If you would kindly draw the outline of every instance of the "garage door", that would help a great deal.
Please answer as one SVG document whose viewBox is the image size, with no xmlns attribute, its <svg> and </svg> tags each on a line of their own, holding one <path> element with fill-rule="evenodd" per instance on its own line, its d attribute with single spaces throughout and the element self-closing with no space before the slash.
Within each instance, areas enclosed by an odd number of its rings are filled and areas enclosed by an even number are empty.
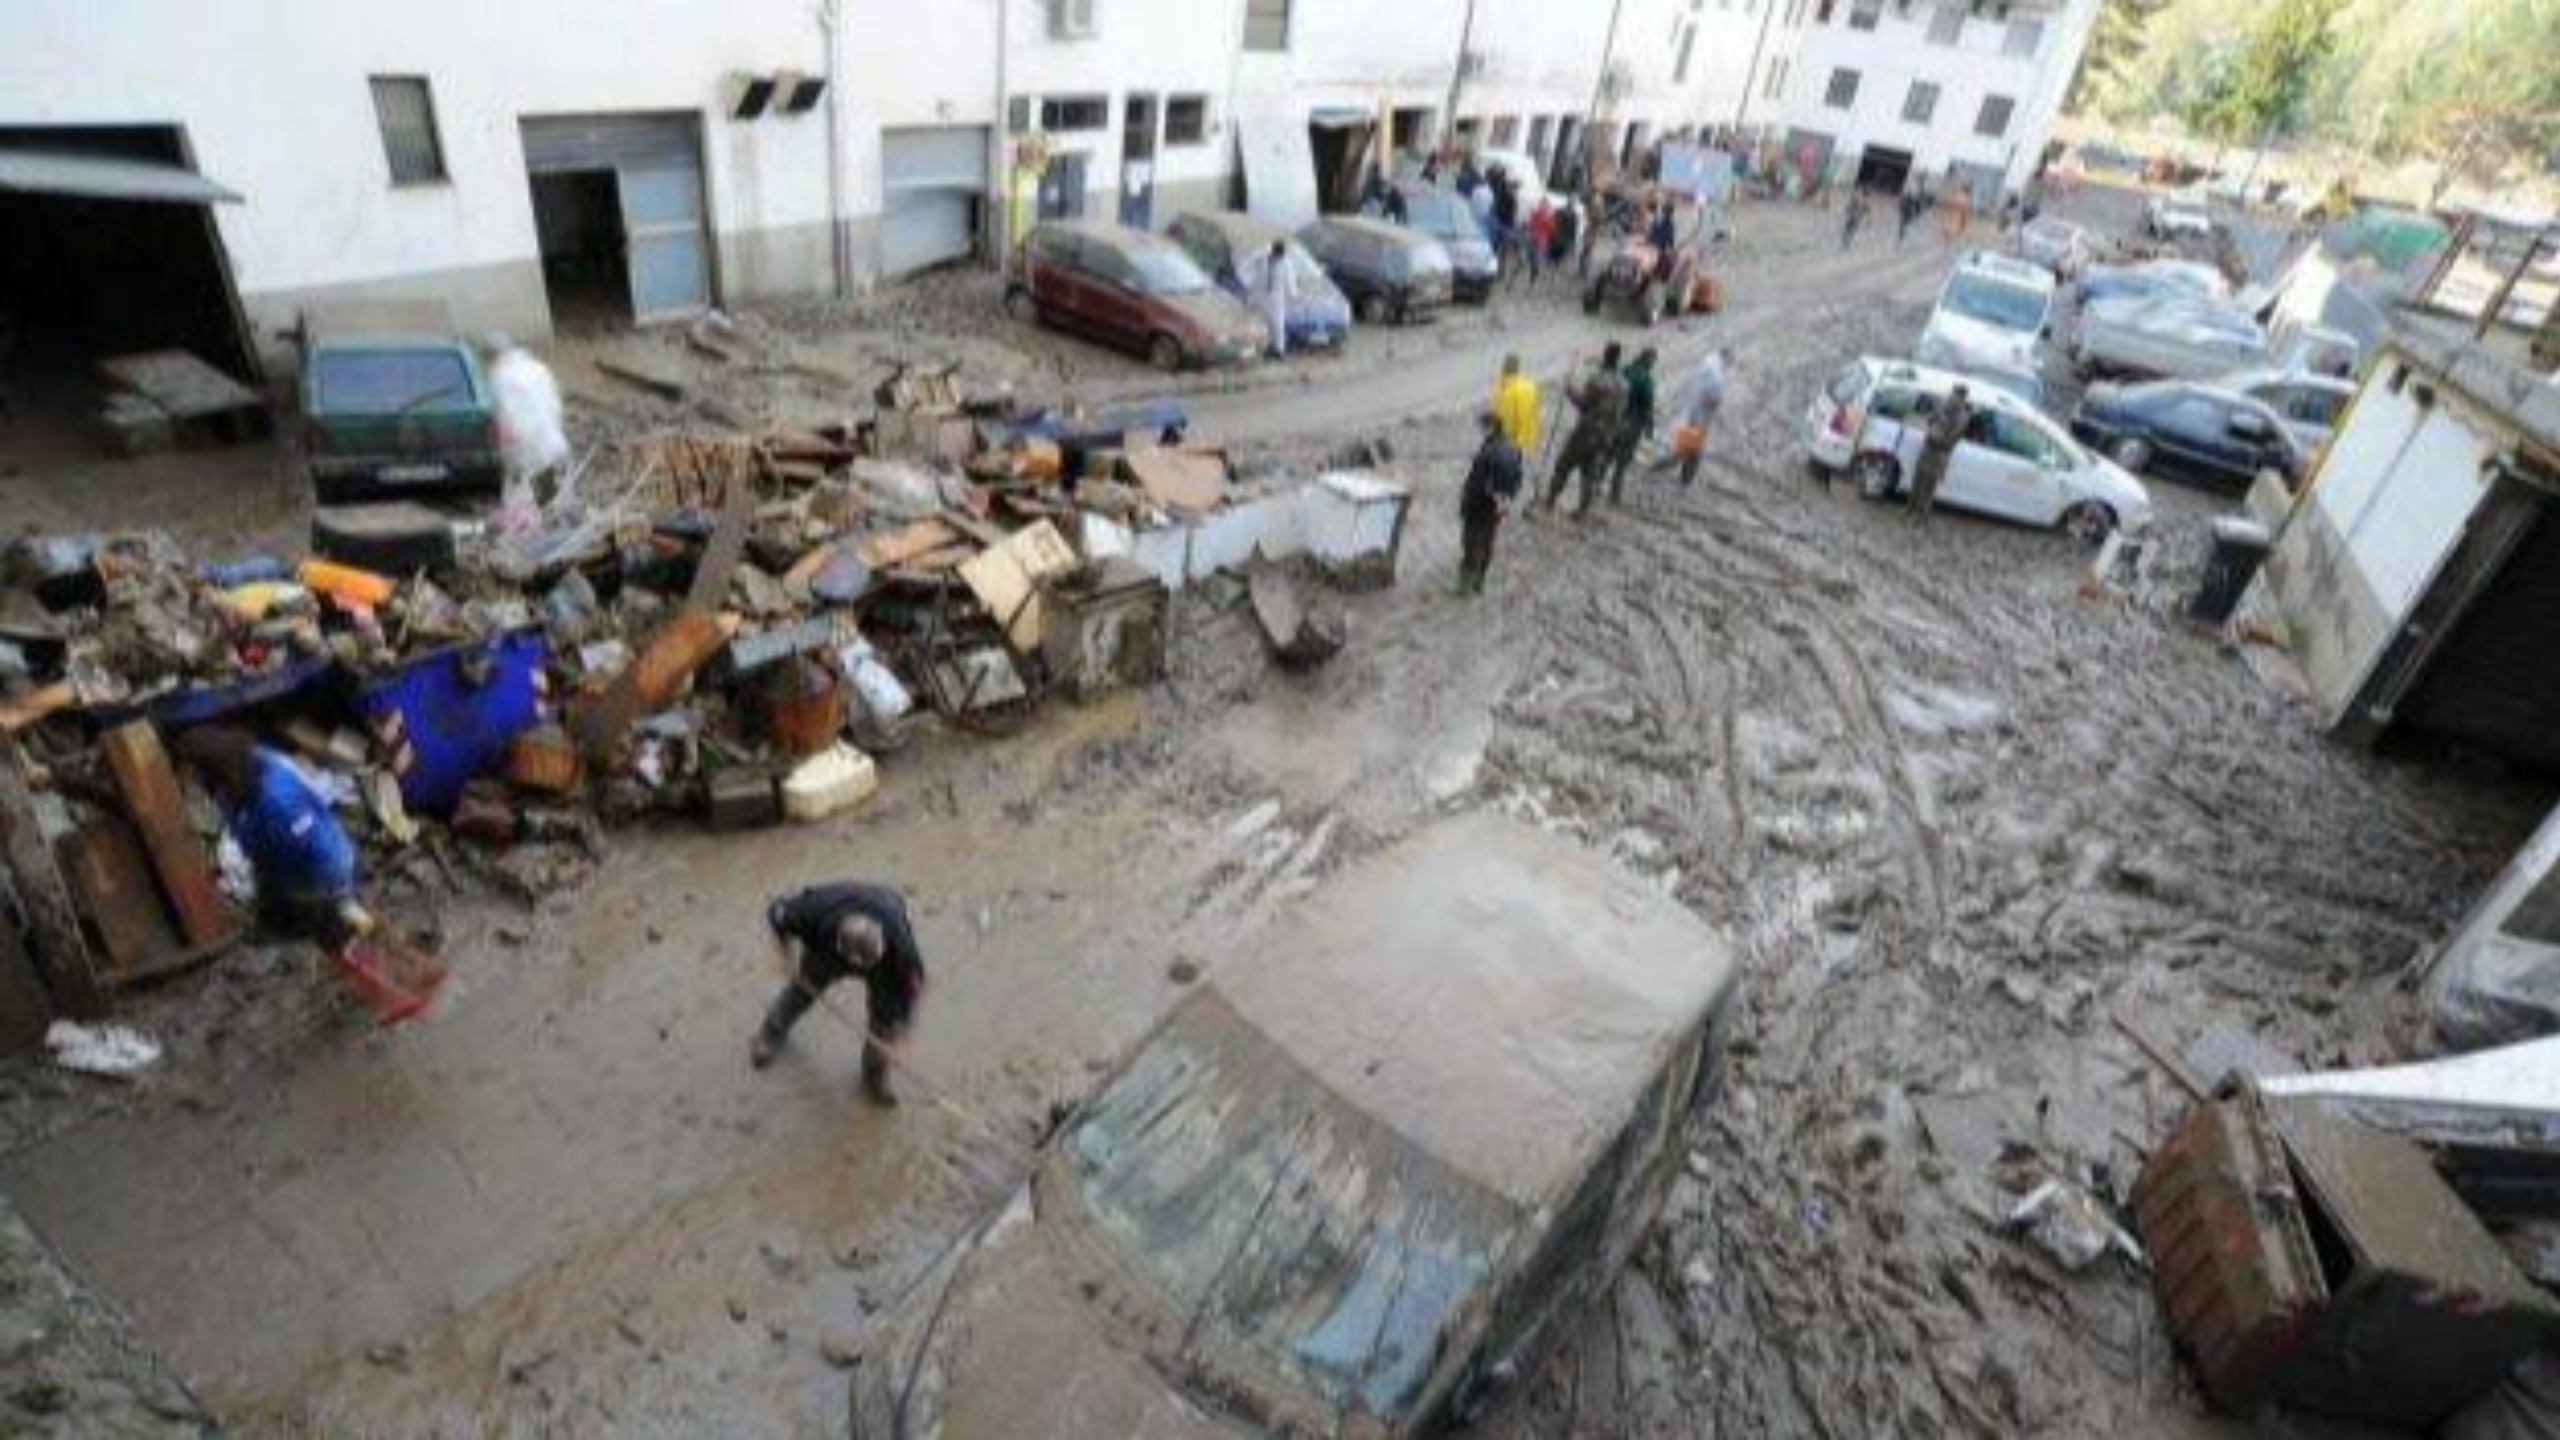
<svg viewBox="0 0 2560 1440">
<path fill-rule="evenodd" d="M 698 117 L 688 113 L 627 113 L 527 118 L 521 122 L 526 162 L 530 174 L 611 171 L 615 176 L 625 240 L 633 314 L 643 320 L 698 311 L 711 303 L 709 245 Z"/>
<path fill-rule="evenodd" d="M 970 256 L 976 249 L 979 206 L 987 191 L 989 132 L 981 126 L 886 131 L 883 135 L 884 210 L 881 235 L 883 277 L 892 278 Z"/>
</svg>

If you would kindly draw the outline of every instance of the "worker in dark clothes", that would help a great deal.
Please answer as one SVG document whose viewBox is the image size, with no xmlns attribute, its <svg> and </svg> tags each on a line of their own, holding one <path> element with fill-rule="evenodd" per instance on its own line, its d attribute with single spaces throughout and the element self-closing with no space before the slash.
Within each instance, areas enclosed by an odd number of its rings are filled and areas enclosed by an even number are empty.
<svg viewBox="0 0 2560 1440">
<path fill-rule="evenodd" d="M 1622 503 L 1623 482 L 1654 426 L 1657 408 L 1656 351 L 1647 347 L 1623 371 L 1628 396 L 1610 465 L 1609 500 L 1614 505 Z"/>
<path fill-rule="evenodd" d="M 1949 398 L 1931 415 L 1912 482 L 1910 505 L 1913 519 L 1926 522 L 1934 508 L 1935 500 L 1955 450 L 1970 428 L 1974 414 L 1965 385 L 1955 385 Z"/>
<path fill-rule="evenodd" d="M 898 1103 L 888 1079 L 891 1059 L 904 1060 L 898 1047 L 911 1026 L 926 983 L 926 973 L 903 897 L 889 886 L 852 882 L 810 888 L 777 899 L 768 906 L 767 923 L 787 960 L 794 942 L 798 944 L 797 973 L 773 1002 L 751 1046 L 751 1061 L 758 1070 L 770 1065 L 786 1043 L 791 1030 L 825 990 L 846 978 L 860 978 L 866 993 L 868 1027 L 862 1057 L 862 1086 L 874 1101 L 888 1107 Z"/>
<path fill-rule="evenodd" d="M 257 744 L 244 732 L 224 726 L 205 726 L 185 732 L 176 742 L 177 755 L 195 769 L 224 813 L 226 826 L 254 871 L 259 919 L 268 929 L 336 950 L 374 930 L 374 922 L 357 897 L 357 850 L 326 799 L 290 758 Z"/>
<path fill-rule="evenodd" d="M 1543 501 L 1546 509 L 1553 510 L 1570 480 L 1579 477 L 1576 518 L 1587 516 L 1601 472 L 1610 466 L 1627 408 L 1627 384 L 1620 371 L 1622 350 L 1615 341 L 1607 343 L 1598 369 L 1577 384 L 1568 387 L 1567 396 L 1577 412 L 1575 424 L 1566 439 Z"/>
<path fill-rule="evenodd" d="M 1462 554 L 1455 590 L 1460 595 L 1481 595 L 1492 557 L 1497 531 L 1524 485 L 1522 452 L 1508 434 L 1500 416 L 1489 411 L 1480 416 L 1481 442 L 1462 487 L 1460 506 Z"/>
</svg>

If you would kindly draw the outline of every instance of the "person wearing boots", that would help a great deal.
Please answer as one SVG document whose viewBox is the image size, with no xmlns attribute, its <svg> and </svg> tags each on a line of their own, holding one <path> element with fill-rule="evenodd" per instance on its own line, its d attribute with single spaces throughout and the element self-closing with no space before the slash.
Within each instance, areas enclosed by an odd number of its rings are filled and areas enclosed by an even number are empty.
<svg viewBox="0 0 2560 1440">
<path fill-rule="evenodd" d="M 886 1107 L 899 1103 L 889 1080 L 892 1060 L 904 1064 L 902 1042 L 912 1026 L 927 977 L 903 896 L 888 885 L 848 882 L 809 888 L 776 899 L 767 907 L 767 925 L 787 960 L 797 944 L 796 973 L 775 998 L 751 1045 L 751 1063 L 761 1071 L 778 1057 L 792 1029 L 828 988 L 847 978 L 859 978 L 866 994 L 867 1029 L 862 1057 L 862 1085 L 869 1098 Z"/>
</svg>

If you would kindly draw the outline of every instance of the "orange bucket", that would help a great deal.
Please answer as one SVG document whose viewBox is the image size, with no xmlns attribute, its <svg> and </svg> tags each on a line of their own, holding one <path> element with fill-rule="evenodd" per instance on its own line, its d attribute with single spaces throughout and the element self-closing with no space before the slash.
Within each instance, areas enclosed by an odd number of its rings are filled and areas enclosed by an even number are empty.
<svg viewBox="0 0 2560 1440">
<path fill-rule="evenodd" d="M 1673 435 L 1673 450 L 1678 457 L 1685 458 L 1702 454 L 1707 434 L 1703 427 L 1692 424 L 1682 424 L 1675 429 Z"/>
<path fill-rule="evenodd" d="M 373 1013 L 378 1024 L 387 1028 L 422 1014 L 433 1001 L 447 975 L 447 967 L 436 957 L 405 945 L 360 937 L 334 951 L 333 959 L 352 991 Z"/>
</svg>

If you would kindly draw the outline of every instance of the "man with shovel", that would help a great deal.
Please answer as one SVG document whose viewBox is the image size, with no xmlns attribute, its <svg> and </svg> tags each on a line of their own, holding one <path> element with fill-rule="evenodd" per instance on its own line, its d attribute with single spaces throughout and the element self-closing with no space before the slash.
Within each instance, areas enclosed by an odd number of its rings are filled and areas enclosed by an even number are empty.
<svg viewBox="0 0 2560 1440">
<path fill-rule="evenodd" d="M 796 972 L 773 1002 L 751 1045 L 750 1061 L 759 1071 L 770 1065 L 786 1043 L 790 1031 L 828 988 L 847 978 L 860 978 L 865 990 L 868 1022 L 861 1071 L 863 1091 L 877 1104 L 895 1107 L 898 1098 L 888 1082 L 891 1062 L 905 1063 L 900 1043 L 912 1024 L 927 976 L 902 895 L 888 885 L 848 882 L 810 888 L 775 899 L 768 907 L 767 923 L 786 961 L 797 942 Z"/>
</svg>

